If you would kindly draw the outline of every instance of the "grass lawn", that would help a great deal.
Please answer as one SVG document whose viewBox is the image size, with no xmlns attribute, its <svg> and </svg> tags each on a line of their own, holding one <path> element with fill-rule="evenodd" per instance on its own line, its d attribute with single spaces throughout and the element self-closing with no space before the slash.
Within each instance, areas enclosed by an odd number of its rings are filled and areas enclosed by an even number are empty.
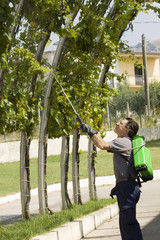
<svg viewBox="0 0 160 240">
<path fill-rule="evenodd" d="M 15 162 L 11 163 L 1 163 L 0 166 L 0 197 L 4 196 L 8 194 L 12 194 L 20 191 L 19 174 L 20 169 L 19 171 L 20 166 L 19 162 Z M 96 176 L 100 176 L 113 175 L 113 171 L 112 154 L 105 151 L 98 151 L 98 155 L 96 159 Z M 47 181 L 48 185 L 55 183 L 59 183 L 60 181 L 60 157 L 61 156 L 58 155 L 54 156 L 49 156 L 47 160 Z M 150 149 L 151 152 L 153 169 L 160 169 L 160 163 L 159 159 L 160 151 L 160 140 L 149 142 L 145 145 Z M 37 159 L 31 159 L 30 164 L 31 187 L 32 189 L 37 187 L 38 180 L 37 171 Z M 83 179 L 88 177 L 87 162 L 87 154 L 88 153 L 84 152 L 80 154 L 80 178 Z M 69 177 L 69 181 L 73 180 L 72 179 L 72 156 L 70 156 Z"/>
<path fill-rule="evenodd" d="M 3 240 L 28 240 L 33 236 L 42 234 L 62 225 L 67 222 L 72 221 L 77 218 L 81 218 L 83 216 L 98 210 L 106 206 L 115 202 L 117 200 L 111 199 L 101 199 L 97 201 L 91 201 L 87 202 L 82 205 L 74 205 L 72 208 L 68 209 L 58 212 L 56 212 L 52 215 L 47 214 L 41 215 L 36 216 L 38 217 L 33 217 L 29 220 L 25 220 L 23 221 L 17 222 L 9 226 L 0 226 L 0 239 Z"/>
<path fill-rule="evenodd" d="M 152 165 L 152 166 L 154 170 L 159 169 L 160 169 L 160 140 L 156 140 L 154 141 L 153 141 L 146 143 L 146 147 L 149 148 L 150 152 L 151 150 Z"/>
</svg>

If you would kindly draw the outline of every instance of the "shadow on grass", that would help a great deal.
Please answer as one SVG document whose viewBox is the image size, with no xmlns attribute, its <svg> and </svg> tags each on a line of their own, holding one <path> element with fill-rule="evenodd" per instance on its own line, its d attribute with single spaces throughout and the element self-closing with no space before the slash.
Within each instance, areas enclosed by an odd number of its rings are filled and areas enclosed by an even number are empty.
<svg viewBox="0 0 160 240">
<path fill-rule="evenodd" d="M 17 222 L 22 222 L 23 221 L 22 216 L 22 215 L 14 215 L 6 218 L 6 216 L 1 216 L 0 219 L 0 224 L 3 226 L 8 226 L 13 224 Z M 31 214 L 31 217 L 35 217 L 39 215 L 37 214 Z"/>
</svg>

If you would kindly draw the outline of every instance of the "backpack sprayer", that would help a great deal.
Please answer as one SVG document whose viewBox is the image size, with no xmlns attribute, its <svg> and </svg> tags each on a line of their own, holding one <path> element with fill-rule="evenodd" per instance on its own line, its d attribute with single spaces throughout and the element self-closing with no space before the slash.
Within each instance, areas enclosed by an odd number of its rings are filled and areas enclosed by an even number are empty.
<svg viewBox="0 0 160 240">
<path fill-rule="evenodd" d="M 145 144 L 144 137 L 142 136 L 137 135 L 133 137 L 132 142 L 132 148 L 120 150 L 117 150 L 118 153 L 131 150 L 133 151 L 133 163 L 126 158 L 128 157 L 124 157 L 125 161 L 126 161 L 136 170 L 137 174 L 137 178 L 140 188 L 141 186 L 140 178 L 144 182 L 146 182 L 153 179 L 153 171 L 152 166 L 151 155 L 149 149 L 145 147 L 146 142 Z"/>
<path fill-rule="evenodd" d="M 149 149 L 144 146 L 144 137 L 142 136 L 135 136 L 132 141 L 133 152 L 134 166 L 138 173 L 139 171 L 140 175 L 140 178 L 145 182 L 153 179 L 153 172 L 151 159 L 151 155 Z"/>
</svg>

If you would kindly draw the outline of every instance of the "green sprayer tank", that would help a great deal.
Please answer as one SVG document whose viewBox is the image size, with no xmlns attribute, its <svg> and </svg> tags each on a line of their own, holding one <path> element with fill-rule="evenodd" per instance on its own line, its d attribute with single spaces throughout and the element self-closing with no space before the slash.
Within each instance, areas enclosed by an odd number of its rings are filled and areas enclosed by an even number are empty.
<svg viewBox="0 0 160 240">
<path fill-rule="evenodd" d="M 153 172 L 152 168 L 151 155 L 149 149 L 145 147 L 144 142 L 144 137 L 142 136 L 135 136 L 132 141 L 133 155 L 134 161 L 134 165 L 137 171 L 139 172 L 142 179 L 144 181 L 152 180 L 153 178 Z"/>
</svg>

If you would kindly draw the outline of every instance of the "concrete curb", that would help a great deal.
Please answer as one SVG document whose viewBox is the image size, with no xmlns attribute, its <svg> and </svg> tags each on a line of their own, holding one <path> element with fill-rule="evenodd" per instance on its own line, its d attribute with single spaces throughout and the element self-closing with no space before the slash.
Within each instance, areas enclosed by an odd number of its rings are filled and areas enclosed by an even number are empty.
<svg viewBox="0 0 160 240">
<path fill-rule="evenodd" d="M 97 228 L 106 221 L 112 218 L 116 215 L 118 214 L 118 207 L 117 203 L 116 203 L 103 208 L 84 217 L 79 219 L 74 220 L 73 222 L 69 222 L 65 224 L 59 228 L 56 228 L 52 230 L 48 233 L 31 238 L 30 240 L 75 240 L 79 240 L 84 237 L 89 233 L 96 229 Z"/>
</svg>

